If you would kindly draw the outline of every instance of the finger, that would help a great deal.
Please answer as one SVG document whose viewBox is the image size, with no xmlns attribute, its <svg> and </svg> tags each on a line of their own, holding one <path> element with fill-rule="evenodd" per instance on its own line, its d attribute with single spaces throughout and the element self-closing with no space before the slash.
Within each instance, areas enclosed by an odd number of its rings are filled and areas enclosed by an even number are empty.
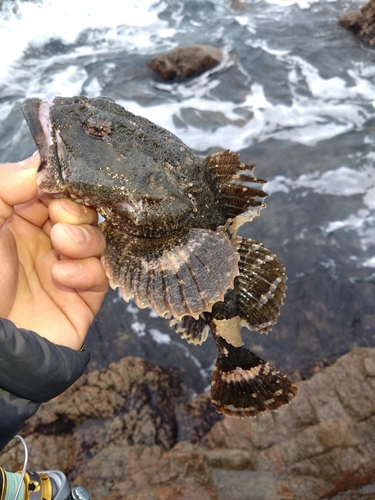
<svg viewBox="0 0 375 500">
<path fill-rule="evenodd" d="M 44 192 L 39 189 L 38 190 L 37 196 L 40 202 L 41 202 L 47 209 L 51 201 L 55 199 L 52 195 Z"/>
<path fill-rule="evenodd" d="M 94 257 L 76 260 L 63 260 L 54 264 L 52 268 L 52 276 L 54 280 L 64 287 L 72 288 L 81 292 L 106 292 L 108 288 L 108 280 L 106 276 L 102 265 L 99 258 Z"/>
<path fill-rule="evenodd" d="M 98 220 L 98 216 L 94 208 L 86 206 L 65 198 L 58 198 L 50 201 L 48 207 L 50 216 L 52 223 L 63 222 L 69 224 L 85 224 L 96 225 Z"/>
<path fill-rule="evenodd" d="M 36 176 L 36 171 L 40 162 L 39 154 L 17 163 L 0 164 L 0 228 L 13 213 L 13 206 L 27 202 L 35 198 L 37 193 Z"/>
<path fill-rule="evenodd" d="M 60 222 L 51 227 L 50 236 L 54 248 L 62 256 L 73 259 L 78 259 L 96 256 L 97 258 L 103 253 L 106 243 L 103 235 L 98 228 L 86 224 L 84 225 L 73 225 Z"/>
<path fill-rule="evenodd" d="M 14 207 L 14 213 L 26 221 L 38 227 L 41 227 L 45 224 L 49 217 L 48 210 L 41 201 L 35 198 L 28 202 Z"/>
<path fill-rule="evenodd" d="M 0 164 L 0 198 L 6 203 L 11 206 L 24 203 L 36 197 L 37 191 L 36 176 L 36 172 L 40 162 L 39 154 L 35 154 L 35 155 L 25 160 L 15 163 Z"/>
</svg>

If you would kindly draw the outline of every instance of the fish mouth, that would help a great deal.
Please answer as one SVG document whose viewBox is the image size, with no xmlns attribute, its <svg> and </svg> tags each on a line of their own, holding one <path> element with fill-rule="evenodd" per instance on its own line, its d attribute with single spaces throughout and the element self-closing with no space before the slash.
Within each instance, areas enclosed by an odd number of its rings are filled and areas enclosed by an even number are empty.
<svg viewBox="0 0 375 500">
<path fill-rule="evenodd" d="M 65 190 L 61 161 L 63 160 L 59 145 L 62 141 L 57 132 L 52 129 L 50 118 L 50 110 L 54 102 L 45 101 L 38 98 L 28 98 L 22 103 L 21 108 L 37 148 L 40 154 L 40 164 L 37 170 L 36 181 L 40 189 L 49 193 L 63 193 Z"/>
</svg>

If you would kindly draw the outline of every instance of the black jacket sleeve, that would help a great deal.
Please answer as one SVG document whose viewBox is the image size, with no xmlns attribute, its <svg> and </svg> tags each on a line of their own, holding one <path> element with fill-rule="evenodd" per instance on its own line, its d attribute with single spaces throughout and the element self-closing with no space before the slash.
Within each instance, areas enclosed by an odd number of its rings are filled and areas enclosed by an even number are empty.
<svg viewBox="0 0 375 500">
<path fill-rule="evenodd" d="M 54 344 L 32 331 L 17 328 L 11 321 L 0 318 L 0 450 L 7 444 L 22 427 L 26 419 L 34 414 L 42 402 L 46 402 L 63 392 L 81 376 L 90 359 L 90 355 L 86 350 L 76 351 L 64 346 Z"/>
</svg>

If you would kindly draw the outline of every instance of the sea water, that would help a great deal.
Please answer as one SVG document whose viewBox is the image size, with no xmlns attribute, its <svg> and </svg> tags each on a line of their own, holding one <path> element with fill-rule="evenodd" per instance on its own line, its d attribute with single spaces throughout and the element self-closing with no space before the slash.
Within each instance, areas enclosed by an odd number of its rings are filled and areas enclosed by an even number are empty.
<svg viewBox="0 0 375 500">
<path fill-rule="evenodd" d="M 34 96 L 51 99 L 57 95 L 108 95 L 133 112 L 144 116 L 175 133 L 192 149 L 203 155 L 225 149 L 241 152 L 243 162 L 256 164 L 256 174 L 269 181 L 266 190 L 270 195 L 261 216 L 243 228 L 240 234 L 259 240 L 276 253 L 287 268 L 288 282 L 287 296 L 278 323 L 268 335 L 244 332 L 245 343 L 254 351 L 285 371 L 307 370 L 317 361 L 332 361 L 353 346 L 375 346 L 374 284 L 375 280 L 375 106 L 375 52 L 337 24 L 340 15 L 363 4 L 363 0 L 246 0 L 238 11 L 229 0 L 140 0 L 93 2 L 87 0 L 56 2 L 51 0 L 19 1 L 3 1 L 0 19 L 0 161 L 18 161 L 34 151 L 35 147 L 19 109 L 19 104 L 24 98 Z M 94 355 L 92 367 L 101 366 L 124 355 L 139 355 L 153 362 L 178 368 L 185 381 L 196 390 L 202 390 L 208 384 L 215 356 L 214 343 L 209 339 L 203 347 L 190 347 L 149 310 L 139 311 L 133 303 L 125 304 L 115 292 L 110 292 L 90 332 L 88 343 Z M 146 68 L 149 59 L 175 47 L 191 44 L 210 44 L 222 49 L 224 56 L 222 63 L 208 72 L 184 82 L 164 83 Z"/>
</svg>

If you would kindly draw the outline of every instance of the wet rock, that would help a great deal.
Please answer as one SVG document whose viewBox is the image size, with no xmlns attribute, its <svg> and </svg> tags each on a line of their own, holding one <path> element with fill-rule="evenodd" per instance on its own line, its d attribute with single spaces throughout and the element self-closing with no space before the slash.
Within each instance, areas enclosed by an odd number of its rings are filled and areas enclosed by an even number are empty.
<svg viewBox="0 0 375 500">
<path fill-rule="evenodd" d="M 170 451 L 155 446 L 151 448 L 141 447 L 133 447 L 126 454 L 121 443 L 102 451 L 99 457 L 89 461 L 84 470 L 85 477 L 88 481 L 92 490 L 97 493 L 96 498 L 104 498 L 114 500 L 127 499 L 168 500 L 197 498 L 207 500 L 216 500 L 217 496 L 213 476 L 203 454 L 201 446 L 183 442 L 178 444 Z M 111 494 L 108 498 L 104 489 L 109 487 Z"/>
<path fill-rule="evenodd" d="M 241 500 L 245 498 L 272 500 L 313 500 L 334 498 L 369 498 L 370 485 L 375 482 L 375 348 L 355 348 L 330 366 L 321 368 L 308 380 L 298 382 L 299 395 L 291 404 L 273 413 L 261 415 L 254 419 L 238 419 L 224 418 L 216 422 L 206 392 L 187 404 L 181 395 L 183 391 L 173 372 L 154 366 L 138 358 L 130 357 L 111 364 L 108 368 L 87 373 L 68 391 L 43 407 L 30 421 L 25 431 L 30 453 L 29 469 L 56 468 L 67 472 L 71 484 L 85 485 L 97 500 L 166 500 L 199 498 L 206 500 Z M 22 463 L 23 453 L 20 445 L 12 442 L 2 456 L 2 466 L 9 470 L 17 470 Z"/>
<path fill-rule="evenodd" d="M 371 0 L 361 7 L 360 11 L 350 10 L 339 18 L 338 24 L 350 30 L 360 37 L 365 42 L 372 46 L 375 45 L 375 0 Z"/>
<path fill-rule="evenodd" d="M 246 450 L 252 457 L 252 469 L 259 472 L 271 472 L 277 485 L 277 494 L 275 498 L 321 499 L 339 492 L 373 482 L 375 477 L 373 466 L 375 455 L 375 400 L 373 396 L 375 387 L 375 349 L 354 348 L 349 354 L 343 356 L 335 363 L 319 372 L 307 381 L 299 382 L 299 397 L 287 407 L 280 409 L 277 413 L 262 415 L 255 419 L 244 420 L 239 423 L 230 419 L 226 419 L 216 424 L 209 433 L 206 444 L 211 449 L 231 450 Z"/>
<path fill-rule="evenodd" d="M 331 500 L 374 500 L 375 496 L 375 483 L 362 487 L 355 490 L 350 490 L 339 494 L 334 496 Z"/>
<path fill-rule="evenodd" d="M 229 0 L 230 5 L 233 10 L 241 10 L 245 9 L 249 7 L 249 4 L 240 0 Z"/>
<path fill-rule="evenodd" d="M 200 442 L 216 422 L 222 420 L 225 416 L 218 414 L 211 402 L 211 398 L 210 391 L 197 396 L 191 401 L 177 405 L 176 410 L 178 425 L 178 441 L 188 441 L 194 443 Z"/>
<path fill-rule="evenodd" d="M 349 29 L 355 30 L 355 25 L 356 27 L 362 12 L 354 10 L 349 10 L 349 11 L 343 14 L 339 19 L 338 23 L 343 27 Z"/>
<path fill-rule="evenodd" d="M 129 444 L 161 445 L 168 448 L 176 443 L 177 429 L 174 404 L 180 395 L 179 382 L 173 371 L 157 367 L 137 357 L 126 357 L 116 363 L 112 363 L 105 369 L 88 372 L 72 387 L 49 404 L 44 406 L 30 422 L 30 429 L 37 433 L 40 429 L 51 434 L 56 426 L 57 433 L 77 431 L 85 448 L 92 451 L 108 444 L 119 436 L 126 439 Z"/>
<path fill-rule="evenodd" d="M 271 473 L 265 473 L 248 470 L 241 471 L 221 470 L 214 470 L 214 477 L 218 493 L 218 500 L 242 500 L 246 499 L 257 500 L 279 500 L 277 489 L 277 484 L 275 479 Z"/>
<path fill-rule="evenodd" d="M 151 59 L 148 64 L 148 68 L 155 72 L 162 78 L 168 81 L 178 80 L 179 81 L 199 74 L 212 68 L 217 65 L 222 61 L 223 57 L 221 50 L 215 47 L 204 45 L 197 45 L 195 46 L 179 47 L 161 56 Z"/>
</svg>

